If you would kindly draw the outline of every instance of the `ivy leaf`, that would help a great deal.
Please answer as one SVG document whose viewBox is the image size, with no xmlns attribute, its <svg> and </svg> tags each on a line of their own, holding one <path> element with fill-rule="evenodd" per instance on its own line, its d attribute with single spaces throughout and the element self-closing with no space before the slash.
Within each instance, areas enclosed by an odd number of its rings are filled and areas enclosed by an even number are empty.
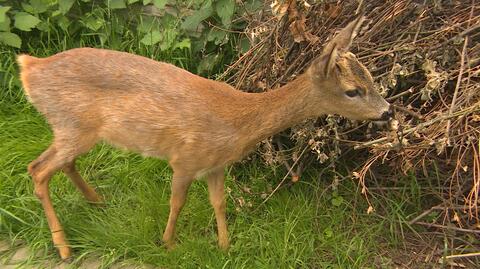
<svg viewBox="0 0 480 269">
<path fill-rule="evenodd" d="M 21 44 L 21 40 L 19 36 L 13 33 L 7 32 L 0 32 L 0 42 L 13 47 L 20 48 Z"/>
<path fill-rule="evenodd" d="M 146 34 L 140 41 L 143 44 L 149 46 L 157 44 L 162 38 L 162 36 L 160 32 L 156 30 Z"/>
<path fill-rule="evenodd" d="M 71 8 L 75 2 L 75 0 L 59 0 L 59 9 L 62 14 L 66 14 Z"/>
<path fill-rule="evenodd" d="M 168 0 L 153 0 L 153 2 L 154 6 L 161 10 L 164 9 L 165 5 L 167 4 Z"/>
<path fill-rule="evenodd" d="M 6 13 L 11 7 L 9 6 L 0 6 L 0 23 L 4 22 L 6 19 L 7 18 Z"/>
<path fill-rule="evenodd" d="M 186 18 L 184 22 L 182 23 L 181 28 L 188 31 L 196 31 L 200 23 L 204 20 L 210 17 L 213 13 L 213 8 L 210 6 L 206 6 L 208 7 L 204 7 L 199 10 L 198 10 L 190 16 Z"/>
<path fill-rule="evenodd" d="M 108 0 L 110 9 L 121 9 L 126 8 L 125 0 Z"/>
<path fill-rule="evenodd" d="M 215 8 L 218 15 L 221 19 L 224 26 L 228 28 L 230 27 L 232 18 L 235 10 L 235 1 L 233 0 L 220 0 L 216 2 Z"/>
<path fill-rule="evenodd" d="M 30 31 L 35 27 L 42 21 L 36 17 L 25 12 L 20 12 L 16 14 L 14 18 L 15 20 L 14 26 L 19 29 L 23 31 Z"/>
</svg>

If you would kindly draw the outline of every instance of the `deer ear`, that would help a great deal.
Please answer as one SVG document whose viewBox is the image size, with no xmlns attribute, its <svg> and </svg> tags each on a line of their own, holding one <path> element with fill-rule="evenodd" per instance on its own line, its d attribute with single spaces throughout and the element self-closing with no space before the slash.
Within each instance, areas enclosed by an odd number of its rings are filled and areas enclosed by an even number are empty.
<svg viewBox="0 0 480 269">
<path fill-rule="evenodd" d="M 325 47 L 323 51 L 324 55 L 330 54 L 332 49 L 335 47 L 341 51 L 348 51 L 351 44 L 353 40 L 357 35 L 361 25 L 365 19 L 364 15 L 359 17 L 352 21 L 335 36 Z"/>
<path fill-rule="evenodd" d="M 326 63 L 323 70 L 324 74 L 325 77 L 328 78 L 335 67 L 336 60 L 338 56 L 338 52 L 337 47 L 335 44 L 331 50 L 329 55 L 326 55 Z"/>
<path fill-rule="evenodd" d="M 313 60 L 313 61 L 310 67 L 311 73 L 312 71 L 316 78 L 317 77 L 328 78 L 334 70 L 337 58 L 338 58 L 338 51 L 336 45 L 334 45 L 328 54 L 324 53 L 319 57 Z"/>
<path fill-rule="evenodd" d="M 322 59 L 325 65 L 322 71 L 326 78 L 329 76 L 335 66 L 336 60 L 340 51 L 344 52 L 348 50 L 353 40 L 356 36 L 361 25 L 365 18 L 364 16 L 360 16 L 351 22 L 344 28 L 325 46 L 321 55 L 318 59 Z"/>
</svg>

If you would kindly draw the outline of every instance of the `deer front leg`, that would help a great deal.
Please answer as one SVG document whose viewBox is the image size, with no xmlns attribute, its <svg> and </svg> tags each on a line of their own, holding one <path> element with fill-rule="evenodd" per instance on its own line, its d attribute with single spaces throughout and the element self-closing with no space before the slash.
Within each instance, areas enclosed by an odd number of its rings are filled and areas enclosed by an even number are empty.
<svg viewBox="0 0 480 269">
<path fill-rule="evenodd" d="M 170 211 L 168 220 L 163 236 L 163 240 L 167 247 L 167 248 L 171 249 L 174 245 L 175 227 L 178 216 L 185 203 L 187 195 L 188 190 L 193 180 L 193 176 L 187 176 L 183 175 L 179 172 L 174 172 L 172 180 L 172 184 L 170 202 Z"/>
<path fill-rule="evenodd" d="M 213 172 L 208 176 L 207 181 L 210 201 L 214 210 L 217 224 L 218 234 L 218 241 L 219 247 L 223 250 L 227 250 L 229 246 L 228 233 L 227 231 L 226 216 L 225 212 L 226 208 L 226 202 L 224 196 L 224 172 L 223 168 Z"/>
</svg>

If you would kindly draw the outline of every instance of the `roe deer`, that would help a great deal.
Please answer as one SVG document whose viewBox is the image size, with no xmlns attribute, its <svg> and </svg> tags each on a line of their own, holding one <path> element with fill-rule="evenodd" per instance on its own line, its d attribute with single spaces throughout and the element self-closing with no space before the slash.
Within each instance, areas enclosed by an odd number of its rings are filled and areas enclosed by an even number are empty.
<svg viewBox="0 0 480 269">
<path fill-rule="evenodd" d="M 352 119 L 365 120 L 388 120 L 391 116 L 390 105 L 375 91 L 372 76 L 348 49 L 364 18 L 360 16 L 342 29 L 325 47 L 321 55 L 315 59 L 306 72 L 279 89 L 262 93 L 246 93 L 235 89 L 227 84 L 203 78 L 171 65 L 127 53 L 101 49 L 85 48 L 73 49 L 45 58 L 37 58 L 25 55 L 18 56 L 18 62 L 21 67 L 21 79 L 26 94 L 32 103 L 46 118 L 54 133 L 54 138 L 50 147 L 28 166 L 28 172 L 32 177 L 36 195 L 43 206 L 54 243 L 63 260 L 72 256 L 63 229 L 54 211 L 48 189 L 49 180 L 55 172 L 62 170 L 90 202 L 99 202 L 103 199 L 84 181 L 75 168 L 75 161 L 78 156 L 89 151 L 100 139 L 119 147 L 138 152 L 144 155 L 167 158 L 173 171 L 169 218 L 162 238 L 168 248 L 173 246 L 176 220 L 185 202 L 189 187 L 195 178 L 206 176 L 210 200 L 215 213 L 218 232 L 218 244 L 221 249 L 226 249 L 229 244 L 225 214 L 224 181 L 224 167 L 240 159 L 254 148 L 258 142 L 303 120 L 327 114 L 338 114 Z"/>
</svg>

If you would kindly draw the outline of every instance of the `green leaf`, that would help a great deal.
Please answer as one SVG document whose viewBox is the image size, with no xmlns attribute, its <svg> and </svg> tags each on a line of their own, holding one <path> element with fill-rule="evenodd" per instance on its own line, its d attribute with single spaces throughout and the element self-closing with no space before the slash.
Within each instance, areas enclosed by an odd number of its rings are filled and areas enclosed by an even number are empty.
<svg viewBox="0 0 480 269">
<path fill-rule="evenodd" d="M 58 1 L 59 5 L 59 9 L 62 14 L 66 14 L 71 8 L 75 2 L 75 0 L 60 0 Z"/>
<path fill-rule="evenodd" d="M 88 16 L 88 17 L 82 20 L 82 21 L 85 25 L 85 26 L 91 30 L 96 31 L 102 27 L 103 26 L 105 22 L 102 18 L 98 18 L 94 16 Z"/>
<path fill-rule="evenodd" d="M 152 31 L 153 30 L 159 29 L 159 23 L 157 18 L 153 16 L 142 16 L 140 21 L 141 22 L 137 24 L 137 31 L 139 31 L 141 33 L 148 33 Z"/>
<path fill-rule="evenodd" d="M 220 57 L 218 54 L 210 54 L 208 55 L 203 57 L 197 67 L 197 71 L 199 74 L 212 71 L 221 58 Z"/>
<path fill-rule="evenodd" d="M 223 43 L 227 40 L 227 32 L 214 28 L 212 28 L 208 34 L 207 39 L 207 41 L 215 41 L 213 42 L 217 45 L 219 45 Z"/>
<path fill-rule="evenodd" d="M 14 18 L 15 20 L 14 26 L 19 29 L 23 31 L 30 31 L 35 27 L 42 21 L 36 17 L 25 12 L 20 12 L 16 14 Z"/>
<path fill-rule="evenodd" d="M 46 21 L 42 21 L 35 27 L 38 29 L 42 31 L 47 32 L 49 29 L 49 23 Z"/>
<path fill-rule="evenodd" d="M 333 234 L 333 229 L 330 227 L 326 228 L 324 231 L 324 235 L 326 238 L 330 238 L 332 237 L 334 233 Z"/>
<path fill-rule="evenodd" d="M 5 19 L 3 22 L 0 22 L 0 31 L 4 31 L 9 32 L 10 30 L 10 23 L 11 21 L 9 17 L 7 15 Z"/>
<path fill-rule="evenodd" d="M 51 12 L 50 18 L 54 18 L 60 15 L 62 15 L 62 11 L 61 13 L 60 10 L 55 10 Z"/>
<path fill-rule="evenodd" d="M 19 36 L 13 33 L 7 32 L 0 32 L 0 42 L 13 47 L 20 48 L 21 44 L 21 40 Z"/>
<path fill-rule="evenodd" d="M 153 0 L 153 2 L 154 6 L 161 10 L 164 9 L 165 5 L 167 4 L 168 0 Z"/>
<path fill-rule="evenodd" d="M 30 0 L 30 4 L 33 9 L 33 13 L 38 14 L 42 13 L 48 10 L 49 1 L 47 0 Z"/>
<path fill-rule="evenodd" d="M 32 5 L 28 4 L 29 3 L 22 2 L 21 4 L 24 11 L 31 13 L 34 13 L 34 9 Z"/>
<path fill-rule="evenodd" d="M 147 5 L 151 3 L 153 1 L 151 0 L 143 0 L 143 5 Z"/>
<path fill-rule="evenodd" d="M 191 40 L 188 38 L 186 38 L 181 41 L 176 43 L 174 47 L 172 48 L 175 49 L 182 49 L 186 48 L 190 49 L 191 45 Z"/>
<path fill-rule="evenodd" d="M 232 18 L 235 10 L 235 1 L 233 0 L 220 0 L 216 2 L 215 8 L 218 15 L 221 19 L 224 26 L 228 28 L 230 27 Z"/>
<path fill-rule="evenodd" d="M 334 197 L 331 201 L 333 206 L 340 206 L 343 202 L 343 197 L 341 196 L 338 196 Z"/>
<path fill-rule="evenodd" d="M 57 19 L 57 25 L 63 30 L 67 32 L 68 32 L 68 28 L 71 23 L 68 18 L 62 15 L 62 16 Z"/>
<path fill-rule="evenodd" d="M 254 13 L 261 9 L 264 4 L 264 1 L 258 0 L 251 0 L 250 1 L 246 1 L 242 2 L 244 3 L 241 9 L 238 10 L 241 12 L 243 13 L 239 15 Z"/>
<path fill-rule="evenodd" d="M 157 44 L 162 39 L 162 35 L 159 31 L 155 30 L 151 32 L 146 34 L 140 41 L 143 44 L 149 46 Z"/>
<path fill-rule="evenodd" d="M 112 9 L 121 9 L 126 8 L 125 0 L 108 0 L 109 4 L 109 8 Z"/>
<path fill-rule="evenodd" d="M 190 16 L 186 18 L 184 22 L 182 23 L 181 28 L 188 31 L 193 31 L 197 30 L 198 27 L 201 22 L 206 19 L 210 17 L 213 13 L 213 8 L 210 6 L 206 6 L 197 11 Z"/>
<path fill-rule="evenodd" d="M 176 29 L 168 28 L 164 29 L 163 29 L 161 42 L 160 43 L 160 49 L 163 51 L 170 49 L 174 46 L 177 36 L 178 32 Z"/>
<path fill-rule="evenodd" d="M 0 6 L 0 23 L 4 22 L 8 16 L 6 16 L 6 12 L 12 7 L 8 6 Z"/>
<path fill-rule="evenodd" d="M 250 45 L 250 41 L 247 37 L 243 36 L 245 37 L 241 37 L 240 41 L 238 42 L 239 50 L 241 53 L 242 54 L 246 53 L 250 48 L 251 44 Z"/>
<path fill-rule="evenodd" d="M 132 4 L 137 2 L 141 0 L 128 0 L 127 2 L 128 4 Z"/>
</svg>

